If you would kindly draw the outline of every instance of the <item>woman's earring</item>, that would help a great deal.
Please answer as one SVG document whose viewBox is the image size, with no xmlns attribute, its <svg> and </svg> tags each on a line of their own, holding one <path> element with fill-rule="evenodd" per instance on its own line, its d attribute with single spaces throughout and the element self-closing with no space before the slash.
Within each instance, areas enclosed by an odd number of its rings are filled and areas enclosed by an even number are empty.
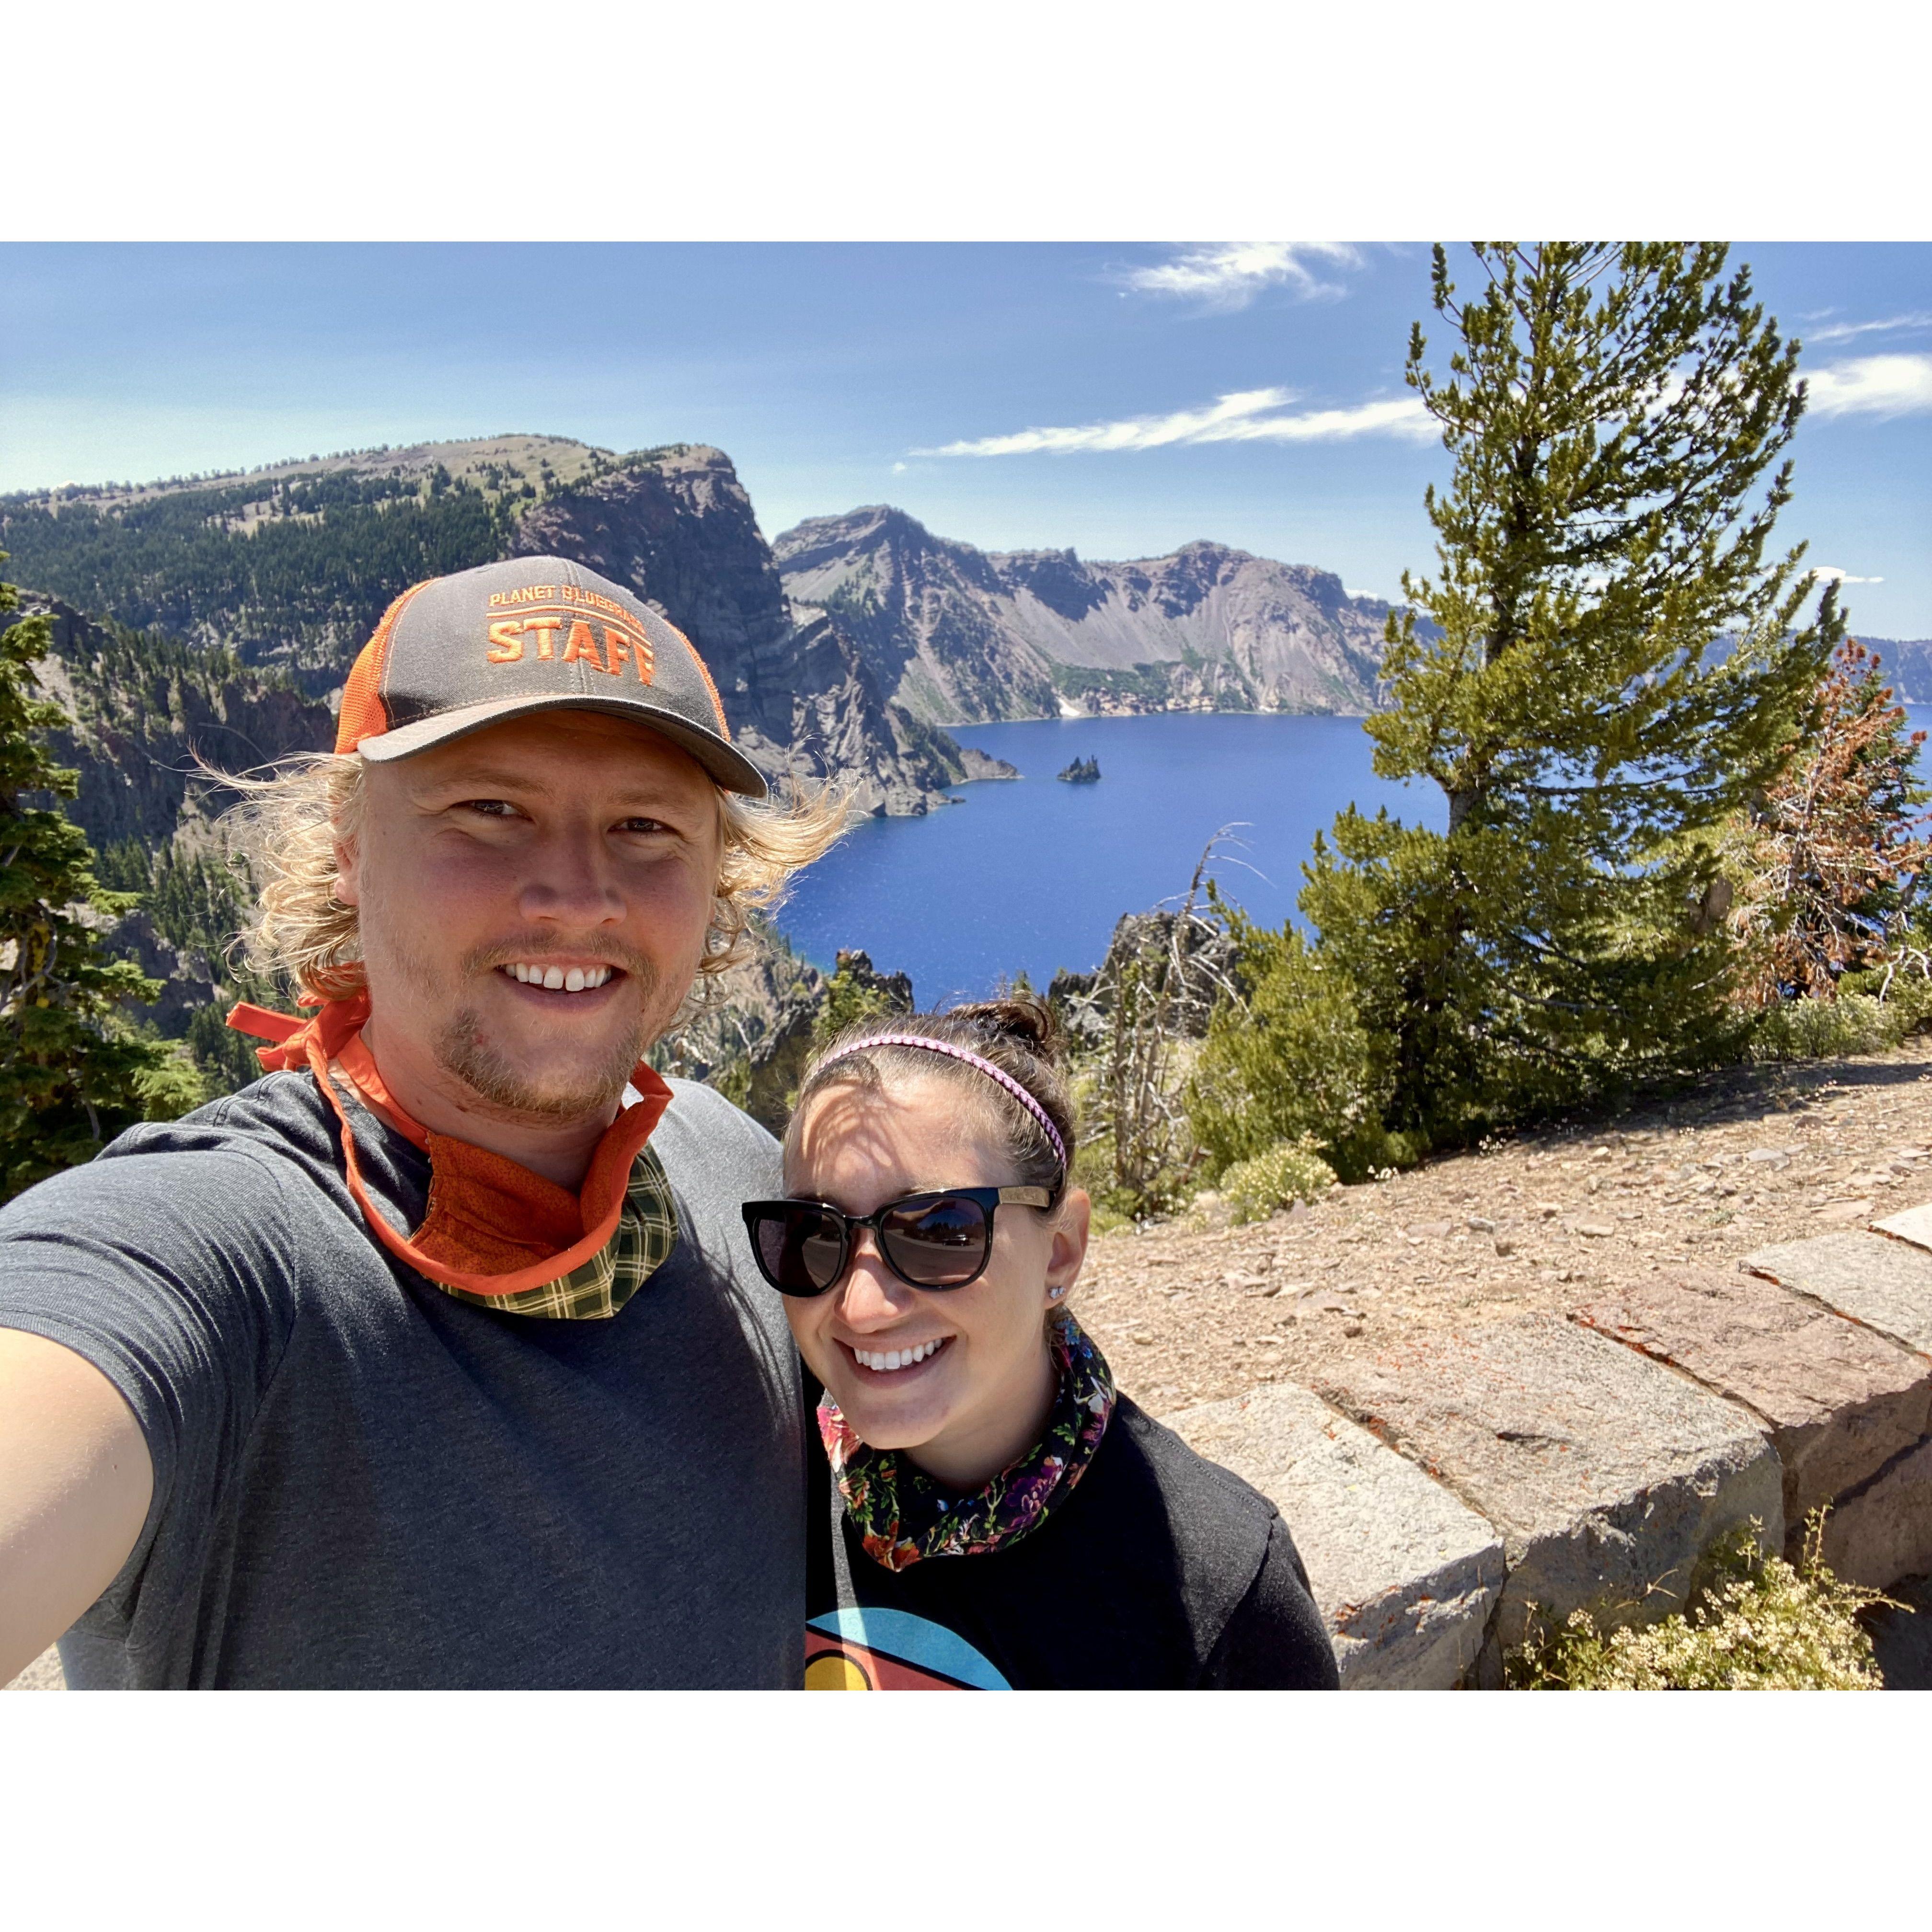
<svg viewBox="0 0 1932 1932">
<path fill-rule="evenodd" d="M 1049 1291 L 1050 1298 L 1058 1299 L 1064 1292 L 1064 1286 L 1052 1286 Z"/>
</svg>

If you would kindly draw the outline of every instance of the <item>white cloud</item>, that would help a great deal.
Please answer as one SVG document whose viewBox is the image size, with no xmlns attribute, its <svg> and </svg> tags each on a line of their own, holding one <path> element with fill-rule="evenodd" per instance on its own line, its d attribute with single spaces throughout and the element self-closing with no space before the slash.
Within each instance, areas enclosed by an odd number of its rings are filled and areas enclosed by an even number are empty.
<svg viewBox="0 0 1932 1932">
<path fill-rule="evenodd" d="M 1296 392 L 1279 387 L 1223 394 L 1210 407 L 1072 427 L 1030 428 L 1009 434 L 959 441 L 910 453 L 926 456 L 998 456 L 1022 454 L 1148 449 L 1177 445 L 1253 441 L 1304 442 L 1346 440 L 1370 434 L 1390 435 L 1417 441 L 1432 440 L 1438 432 L 1418 398 L 1408 397 L 1298 414 L 1285 413 L 1297 399 Z"/>
<path fill-rule="evenodd" d="M 1932 326 L 1932 310 L 1910 313 L 1880 320 L 1856 323 L 1835 324 L 1809 332 L 1804 339 L 1808 344 L 1818 344 L 1850 338 L 1868 334 Z"/>
<path fill-rule="evenodd" d="M 1873 584 L 1882 583 L 1886 580 L 1881 576 L 1864 576 L 1856 575 L 1836 566 L 1816 566 L 1806 574 L 1810 577 L 1828 580 L 1837 583 L 1859 584 Z"/>
<path fill-rule="evenodd" d="M 898 474 L 904 472 L 908 466 L 902 460 L 895 461 L 892 466 L 892 473 Z"/>
<path fill-rule="evenodd" d="M 1349 244 L 1333 242 L 1233 242 L 1193 246 L 1180 250 L 1166 262 L 1129 270 L 1121 277 L 1126 287 L 1139 292 L 1197 300 L 1214 308 L 1242 308 L 1270 286 L 1286 283 L 1304 298 L 1341 296 L 1346 291 L 1340 284 L 1322 280 L 1310 266 L 1311 262 L 1334 268 L 1355 268 L 1361 261 L 1358 251 Z"/>
<path fill-rule="evenodd" d="M 1810 407 L 1826 416 L 1868 413 L 1888 417 L 1932 411 L 1932 355 L 1890 354 L 1867 357 L 1806 373 Z"/>
</svg>

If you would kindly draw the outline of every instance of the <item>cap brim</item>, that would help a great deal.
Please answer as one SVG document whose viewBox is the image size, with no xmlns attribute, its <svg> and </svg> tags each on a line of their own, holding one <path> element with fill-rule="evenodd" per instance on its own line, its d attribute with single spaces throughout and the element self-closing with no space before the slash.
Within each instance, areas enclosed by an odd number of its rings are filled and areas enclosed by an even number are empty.
<svg viewBox="0 0 1932 1932">
<path fill-rule="evenodd" d="M 650 730 L 670 741 L 698 763 L 721 788 L 756 800 L 768 796 L 769 784 L 755 765 L 722 739 L 673 712 L 631 699 L 602 699 L 572 694 L 506 698 L 458 708 L 364 739 L 354 748 L 374 763 L 399 760 L 514 717 L 555 710 L 585 710 L 616 716 Z"/>
</svg>

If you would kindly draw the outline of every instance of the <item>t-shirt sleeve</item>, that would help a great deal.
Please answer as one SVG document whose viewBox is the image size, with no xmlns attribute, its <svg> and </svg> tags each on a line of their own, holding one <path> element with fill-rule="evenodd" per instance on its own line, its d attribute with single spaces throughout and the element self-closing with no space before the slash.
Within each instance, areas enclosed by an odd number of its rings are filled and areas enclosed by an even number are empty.
<svg viewBox="0 0 1932 1932">
<path fill-rule="evenodd" d="M 1198 1688 L 1228 1690 L 1338 1689 L 1338 1672 L 1326 1624 L 1312 1599 L 1303 1564 L 1286 1526 L 1278 1516 L 1272 1520 L 1262 1563 L 1249 1589 L 1234 1610 L 1206 1662 Z"/>
<path fill-rule="evenodd" d="M 132 1556 L 95 1609 L 124 1624 L 162 1615 L 199 1566 L 225 1475 L 232 1470 L 286 1345 L 292 1322 L 284 1201 L 262 1156 L 236 1148 L 114 1156 L 51 1178 L 0 1210 L 0 1326 L 35 1333 L 74 1351 L 101 1372 L 128 1402 L 142 1430 L 154 1468 L 153 1502 Z"/>
</svg>

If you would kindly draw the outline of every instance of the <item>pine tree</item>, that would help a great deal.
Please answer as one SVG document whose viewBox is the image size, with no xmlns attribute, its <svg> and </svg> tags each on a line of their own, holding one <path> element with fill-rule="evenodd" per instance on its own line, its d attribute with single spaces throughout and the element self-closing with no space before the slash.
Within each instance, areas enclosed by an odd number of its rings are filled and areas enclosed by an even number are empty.
<svg viewBox="0 0 1932 1932">
<path fill-rule="evenodd" d="M 1383 671 L 1394 708 L 1368 722 L 1381 776 L 1432 779 L 1448 803 L 1444 834 L 1346 812 L 1318 849 L 1301 902 L 1386 1055 L 1392 1087 L 1388 1125 L 1426 1142 L 1466 1138 L 1490 1124 L 1709 1058 L 1735 1037 L 1726 890 L 1714 854 L 1721 827 L 1776 779 L 1843 623 L 1828 587 L 1811 623 L 1797 627 L 1812 586 L 1790 554 L 1768 561 L 1768 539 L 1792 489 L 1788 460 L 1748 500 L 1793 434 L 1804 402 L 1796 356 L 1753 298 L 1748 269 L 1726 278 L 1721 244 L 1476 244 L 1484 287 L 1461 301 L 1436 249 L 1432 299 L 1456 338 L 1446 383 L 1428 373 L 1421 325 L 1412 331 L 1406 377 L 1442 428 L 1455 466 L 1447 493 L 1427 492 L 1440 568 L 1434 578 L 1403 578 L 1408 610 L 1390 620 Z"/>
<path fill-rule="evenodd" d="M 40 697 L 32 667 L 50 646 L 50 620 L 38 615 L 0 631 L 0 1201 L 62 1168 L 89 1159 L 115 1132 L 153 1112 L 168 1112 L 196 1096 L 184 1088 L 178 1059 L 164 1042 L 136 1036 L 120 1010 L 128 1002 L 152 1001 L 160 989 L 130 961 L 108 958 L 84 911 L 109 918 L 133 904 L 132 896 L 108 892 L 97 883 L 86 837 L 58 811 L 35 804 L 34 795 L 72 797 L 75 774 L 53 764 L 42 734 L 66 722 L 60 706 Z M 18 608 L 14 586 L 0 582 L 0 614 Z"/>
<path fill-rule="evenodd" d="M 1821 686 L 1816 718 L 1786 772 L 1750 814 L 1733 866 L 1742 879 L 1731 924 L 1751 948 L 1750 967 L 1740 990 L 1748 1005 L 1769 1006 L 1784 999 L 1834 997 L 1843 976 L 1892 962 L 1905 940 L 1920 880 L 1932 859 L 1925 806 L 1932 789 L 1918 781 L 1915 764 L 1924 732 L 1906 730 L 1906 714 L 1883 680 L 1879 656 L 1850 639 L 1838 650 Z"/>
</svg>

